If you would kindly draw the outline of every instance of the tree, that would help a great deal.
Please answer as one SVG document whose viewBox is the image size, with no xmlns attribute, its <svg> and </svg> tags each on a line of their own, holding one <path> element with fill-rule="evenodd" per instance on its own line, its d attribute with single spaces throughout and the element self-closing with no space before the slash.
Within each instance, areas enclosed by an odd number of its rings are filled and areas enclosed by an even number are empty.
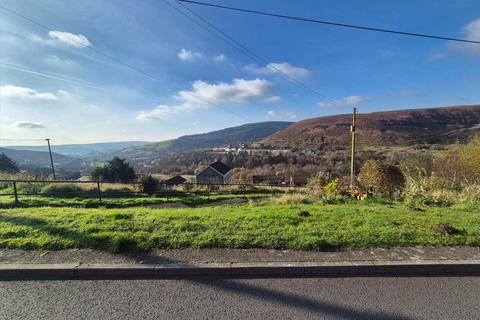
<svg viewBox="0 0 480 320">
<path fill-rule="evenodd" d="M 16 164 L 13 160 L 8 157 L 5 153 L 1 153 L 0 156 L 0 172 L 16 173 L 19 172 L 18 166 Z"/>
<path fill-rule="evenodd" d="M 159 190 L 160 184 L 159 180 L 150 175 L 145 175 L 147 176 L 142 176 L 139 181 L 139 191 L 145 193 L 149 194 L 147 195 L 152 195 Z"/>
<path fill-rule="evenodd" d="M 132 167 L 123 159 L 117 158 L 119 157 L 115 157 L 102 166 L 98 166 L 92 170 L 91 174 L 91 178 L 95 180 L 107 181 L 116 182 L 130 182 L 136 180 L 136 175 L 133 167 Z"/>
</svg>

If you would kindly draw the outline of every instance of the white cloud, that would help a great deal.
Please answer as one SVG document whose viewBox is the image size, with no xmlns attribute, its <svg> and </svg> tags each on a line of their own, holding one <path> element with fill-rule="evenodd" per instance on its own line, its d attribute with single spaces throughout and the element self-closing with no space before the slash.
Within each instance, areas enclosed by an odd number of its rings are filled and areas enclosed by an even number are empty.
<svg viewBox="0 0 480 320">
<path fill-rule="evenodd" d="M 480 18 L 476 18 L 478 19 L 472 21 L 463 28 L 462 33 L 467 40 L 480 41 Z M 450 42 L 449 44 L 450 48 L 463 53 L 472 54 L 480 54 L 480 44 L 468 43 Z"/>
<path fill-rule="evenodd" d="M 318 105 L 321 108 L 336 108 L 353 107 L 359 104 L 365 103 L 369 100 L 365 97 L 354 95 L 350 96 L 348 96 L 340 99 L 328 101 L 319 102 Z"/>
<path fill-rule="evenodd" d="M 308 77 L 311 73 L 311 71 L 305 68 L 294 66 L 288 63 L 284 62 L 282 63 L 270 63 L 264 67 L 260 67 L 253 65 L 248 65 L 244 67 L 245 70 L 253 73 L 260 74 L 276 74 L 281 73 L 286 74 L 294 78 L 304 78 Z"/>
<path fill-rule="evenodd" d="M 198 52 L 196 52 L 182 48 L 177 54 L 179 59 L 183 61 L 192 61 L 200 59 L 202 56 L 202 54 Z"/>
<path fill-rule="evenodd" d="M 49 31 L 48 36 L 49 34 L 49 37 L 61 43 L 78 48 L 81 48 L 91 46 L 91 42 L 83 35 L 82 34 L 78 34 L 76 35 L 68 32 L 54 31 Z"/>
<path fill-rule="evenodd" d="M 151 110 L 147 111 L 141 111 L 136 117 L 136 119 L 141 121 L 162 120 L 169 116 L 177 114 L 183 112 L 188 112 L 192 111 L 195 107 L 189 104 L 184 104 L 182 105 L 169 106 L 165 105 L 159 105 Z"/>
<path fill-rule="evenodd" d="M 272 97 L 265 98 L 264 101 L 268 103 L 278 103 L 282 101 L 282 98 L 278 96 L 270 96 Z"/>
<path fill-rule="evenodd" d="M 35 129 L 46 128 L 46 126 L 42 124 L 37 122 L 21 121 L 20 122 L 16 122 L 12 124 L 14 125 L 12 126 L 25 129 Z"/>
<path fill-rule="evenodd" d="M 49 38 L 44 38 L 38 35 L 34 34 L 30 34 L 30 39 L 37 42 L 51 46 L 65 45 L 77 48 L 83 48 L 88 47 L 92 45 L 90 41 L 89 41 L 87 37 L 81 34 L 76 35 L 68 32 L 55 31 L 53 30 L 48 33 Z"/>
<path fill-rule="evenodd" d="M 222 62 L 226 60 L 226 56 L 224 54 L 220 54 L 214 57 L 214 62 Z"/>
<path fill-rule="evenodd" d="M 56 101 L 64 97 L 68 97 L 69 93 L 65 91 L 61 90 L 57 91 L 57 93 L 47 92 L 40 92 L 34 89 L 25 87 L 22 87 L 11 85 L 0 86 L 0 97 L 8 99 L 15 99 L 27 101 Z"/>
<path fill-rule="evenodd" d="M 240 79 L 234 79 L 231 84 L 222 82 L 216 83 L 209 83 L 199 80 L 194 82 L 192 86 L 192 90 L 181 90 L 175 97 L 182 102 L 177 105 L 159 105 L 148 111 L 141 111 L 135 118 L 140 121 L 159 120 L 164 119 L 175 114 L 189 112 L 201 108 L 207 108 L 210 104 L 226 102 L 235 103 L 244 103 L 256 98 L 261 97 L 268 93 L 271 89 L 273 85 L 269 81 L 261 79 L 250 80 Z"/>
<path fill-rule="evenodd" d="M 276 119 L 276 120 L 281 119 L 293 120 L 297 117 L 294 113 L 287 111 L 269 110 L 268 112 L 267 110 L 267 114 L 266 118 L 269 119 L 273 120 Z"/>
<path fill-rule="evenodd" d="M 177 97 L 180 99 L 190 103 L 208 103 L 228 102 L 243 103 L 255 98 L 263 96 L 269 92 L 273 86 L 272 83 L 266 80 L 258 78 L 254 80 L 235 79 L 230 83 L 221 82 L 213 84 L 198 80 L 193 83 L 193 90 L 183 90 L 179 92 Z"/>
</svg>

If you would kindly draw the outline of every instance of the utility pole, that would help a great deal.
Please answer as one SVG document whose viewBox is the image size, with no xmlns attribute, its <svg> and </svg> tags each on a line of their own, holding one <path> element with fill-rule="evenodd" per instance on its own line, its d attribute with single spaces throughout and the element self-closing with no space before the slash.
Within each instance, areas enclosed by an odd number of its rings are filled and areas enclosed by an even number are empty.
<svg viewBox="0 0 480 320">
<path fill-rule="evenodd" d="M 353 191 L 354 184 L 355 178 L 355 151 L 356 139 L 355 135 L 356 127 L 356 118 L 357 108 L 353 108 L 353 112 L 351 130 L 351 167 L 350 186 L 350 190 Z"/>
<path fill-rule="evenodd" d="M 50 143 L 50 139 L 48 138 L 44 140 L 46 140 L 47 141 L 49 153 L 51 165 L 52 172 L 53 176 L 53 180 L 56 180 L 56 177 L 55 172 L 53 159 L 51 149 Z"/>
</svg>

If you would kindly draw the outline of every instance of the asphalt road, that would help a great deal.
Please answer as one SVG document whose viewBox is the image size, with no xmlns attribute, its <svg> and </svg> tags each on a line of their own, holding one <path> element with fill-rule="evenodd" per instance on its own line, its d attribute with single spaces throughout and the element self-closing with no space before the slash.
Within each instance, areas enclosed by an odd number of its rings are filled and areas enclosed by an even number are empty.
<svg viewBox="0 0 480 320">
<path fill-rule="evenodd" d="M 159 280 L 95 281 L 50 281 L 0 282 L 0 319 L 216 319 L 420 319 L 480 319 L 480 278 L 459 277 L 453 278 L 367 278 L 222 280 Z"/>
</svg>

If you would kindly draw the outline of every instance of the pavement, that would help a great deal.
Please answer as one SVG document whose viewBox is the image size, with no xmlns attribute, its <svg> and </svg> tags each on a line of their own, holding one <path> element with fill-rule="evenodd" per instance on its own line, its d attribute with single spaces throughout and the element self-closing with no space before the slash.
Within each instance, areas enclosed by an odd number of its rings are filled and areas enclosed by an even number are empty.
<svg viewBox="0 0 480 320">
<path fill-rule="evenodd" d="M 409 319 L 480 319 L 480 277 L 418 277 L 412 278 L 376 277 L 372 278 L 323 278 L 227 280 L 221 279 L 101 281 L 0 281 L 0 319 L 14 320 L 19 319 L 188 319 L 388 319 L 394 320 Z"/>
<path fill-rule="evenodd" d="M 91 264 L 176 264 L 245 263 L 292 262 L 352 262 L 373 261 L 377 262 L 388 261 L 441 261 L 480 260 L 480 247 L 450 246 L 437 247 L 433 246 L 417 246 L 415 247 L 383 248 L 351 249 L 328 251 L 303 251 L 256 249 L 192 249 L 156 250 L 149 252 L 135 252 L 113 253 L 104 251 L 88 249 L 73 249 L 56 251 L 0 249 L 0 264 L 16 263 L 39 264 L 55 264 L 68 263 Z"/>
</svg>

